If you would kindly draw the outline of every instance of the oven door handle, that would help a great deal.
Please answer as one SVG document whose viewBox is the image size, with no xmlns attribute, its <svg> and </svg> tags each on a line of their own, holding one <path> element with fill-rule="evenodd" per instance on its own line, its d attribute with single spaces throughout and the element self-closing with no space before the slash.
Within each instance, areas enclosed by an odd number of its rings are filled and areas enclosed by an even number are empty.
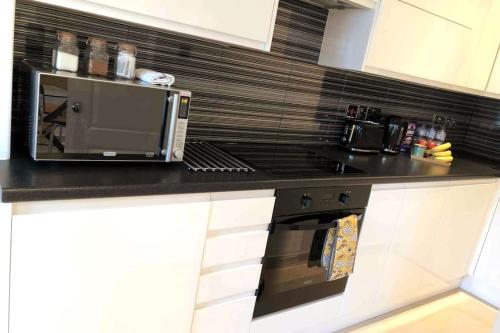
<svg viewBox="0 0 500 333">
<path fill-rule="evenodd" d="M 291 225 L 283 224 L 278 224 L 274 227 L 278 229 L 295 230 L 324 230 L 332 228 L 337 228 L 337 222 L 335 219 L 335 221 L 328 223 L 319 224 L 315 225 L 310 225 L 290 224 Z"/>
<path fill-rule="evenodd" d="M 349 216 L 350 214 L 347 215 L 336 217 L 332 222 L 313 225 L 299 225 L 300 221 L 293 223 L 288 224 L 286 223 L 277 223 L 273 225 L 273 229 L 290 230 L 324 230 L 332 228 L 337 228 L 338 224 L 337 225 L 337 220 Z M 358 220 L 361 220 L 363 217 L 363 213 L 356 213 Z"/>
</svg>

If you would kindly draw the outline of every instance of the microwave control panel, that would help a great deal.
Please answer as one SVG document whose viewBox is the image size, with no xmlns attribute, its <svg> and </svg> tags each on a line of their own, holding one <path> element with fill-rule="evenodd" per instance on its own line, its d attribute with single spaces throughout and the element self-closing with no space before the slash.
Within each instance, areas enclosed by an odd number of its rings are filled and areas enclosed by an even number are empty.
<svg viewBox="0 0 500 333">
<path fill-rule="evenodd" d="M 189 109 L 190 103 L 190 97 L 184 96 L 180 96 L 176 122 L 175 131 L 172 150 L 172 161 L 183 161 L 184 149 L 186 139 L 188 120 Z"/>
</svg>

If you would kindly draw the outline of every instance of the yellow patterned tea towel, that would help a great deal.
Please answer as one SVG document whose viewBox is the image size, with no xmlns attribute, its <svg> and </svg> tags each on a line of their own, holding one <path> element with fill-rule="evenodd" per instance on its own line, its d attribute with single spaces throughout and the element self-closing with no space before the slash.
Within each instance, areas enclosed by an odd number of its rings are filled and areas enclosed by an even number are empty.
<svg viewBox="0 0 500 333">
<path fill-rule="evenodd" d="M 355 214 L 337 220 L 337 228 L 330 228 L 327 232 L 322 252 L 321 263 L 326 272 L 325 280 L 329 281 L 336 280 L 350 275 L 353 271 L 354 263 L 356 254 L 358 234 L 358 218 L 356 214 Z"/>
</svg>

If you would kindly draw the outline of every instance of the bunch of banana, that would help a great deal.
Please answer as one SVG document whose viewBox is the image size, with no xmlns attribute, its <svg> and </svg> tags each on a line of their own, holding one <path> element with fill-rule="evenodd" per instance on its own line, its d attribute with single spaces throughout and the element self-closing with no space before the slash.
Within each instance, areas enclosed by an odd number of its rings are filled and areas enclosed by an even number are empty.
<svg viewBox="0 0 500 333">
<path fill-rule="evenodd" d="M 432 159 L 442 162 L 451 163 L 452 160 L 453 162 L 453 158 L 451 150 L 449 150 L 451 147 L 451 143 L 448 142 L 441 145 L 435 147 L 431 149 Z"/>
</svg>

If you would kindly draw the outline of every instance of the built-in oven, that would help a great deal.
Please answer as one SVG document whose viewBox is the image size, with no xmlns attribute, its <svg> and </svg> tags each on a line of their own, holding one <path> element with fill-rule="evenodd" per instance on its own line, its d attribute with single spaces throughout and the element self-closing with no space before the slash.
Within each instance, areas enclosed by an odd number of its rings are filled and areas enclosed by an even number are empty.
<svg viewBox="0 0 500 333">
<path fill-rule="evenodd" d="M 324 269 L 321 264 L 321 258 L 326 235 L 329 229 L 336 228 L 338 220 L 353 214 L 357 215 L 358 233 L 361 229 L 364 211 L 368 201 L 371 186 L 362 185 L 345 187 L 328 187 L 308 189 L 294 189 L 278 190 L 276 196 L 276 203 L 266 250 L 254 314 L 254 318 L 278 311 L 335 295 L 343 293 L 347 285 L 348 277 L 344 277 L 333 281 L 327 281 Z"/>
</svg>

